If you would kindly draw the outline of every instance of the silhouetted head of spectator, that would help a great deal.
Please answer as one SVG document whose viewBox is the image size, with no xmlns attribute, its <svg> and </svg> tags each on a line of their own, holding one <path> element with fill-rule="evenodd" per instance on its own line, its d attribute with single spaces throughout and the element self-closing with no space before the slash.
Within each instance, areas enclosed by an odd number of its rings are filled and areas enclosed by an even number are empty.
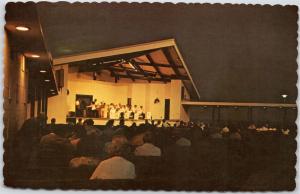
<svg viewBox="0 0 300 194">
<path fill-rule="evenodd" d="M 86 136 L 87 133 L 84 127 L 85 126 L 78 126 L 76 129 L 76 130 L 75 134 L 77 138 L 81 138 Z"/>
<path fill-rule="evenodd" d="M 110 128 L 114 125 L 114 121 L 115 120 L 112 119 L 108 120 L 105 126 L 108 128 Z"/>
<path fill-rule="evenodd" d="M 86 119 L 83 124 L 85 125 L 92 126 L 94 125 L 94 121 L 91 119 Z"/>
<path fill-rule="evenodd" d="M 191 128 L 193 128 L 195 126 L 193 121 L 189 121 L 188 123 L 188 127 Z"/>
<path fill-rule="evenodd" d="M 54 125 L 56 126 L 54 127 L 52 132 L 61 137 L 64 137 L 65 133 L 64 129 L 65 125 L 61 124 L 56 124 L 58 125 Z"/>
<path fill-rule="evenodd" d="M 235 133 L 238 132 L 238 128 L 236 124 L 231 124 L 229 127 L 231 133 Z"/>
<path fill-rule="evenodd" d="M 179 127 L 185 127 L 185 122 L 184 121 L 180 121 L 178 128 Z"/>
<path fill-rule="evenodd" d="M 121 126 L 124 126 L 125 125 L 125 121 L 124 118 L 121 118 L 119 122 L 120 127 Z"/>
<path fill-rule="evenodd" d="M 128 140 L 126 136 L 122 134 L 118 135 L 114 135 L 112 138 L 112 142 L 115 143 L 123 143 L 121 144 L 125 143 L 128 143 Z"/>
<path fill-rule="evenodd" d="M 153 119 L 151 122 L 151 125 L 155 126 L 154 125 L 155 121 Z"/>
<path fill-rule="evenodd" d="M 54 125 L 55 125 L 56 121 L 56 119 L 54 118 L 51 119 L 51 124 Z"/>
<path fill-rule="evenodd" d="M 137 125 L 134 121 L 131 126 L 131 128 L 133 128 L 137 127 Z"/>
<path fill-rule="evenodd" d="M 106 145 L 105 150 L 110 157 L 119 156 L 126 158 L 130 156 L 131 154 L 131 148 L 129 144 L 128 143 L 116 142 L 111 142 L 107 144 Z"/>
<path fill-rule="evenodd" d="M 153 136 L 151 132 L 146 132 L 144 136 L 143 135 L 143 139 L 144 143 L 151 143 L 152 145 L 153 141 Z"/>
</svg>

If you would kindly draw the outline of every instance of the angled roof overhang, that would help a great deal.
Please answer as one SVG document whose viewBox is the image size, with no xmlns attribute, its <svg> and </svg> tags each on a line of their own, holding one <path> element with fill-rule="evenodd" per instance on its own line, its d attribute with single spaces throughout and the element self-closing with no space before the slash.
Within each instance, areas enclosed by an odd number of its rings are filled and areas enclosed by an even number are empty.
<svg viewBox="0 0 300 194">
<path fill-rule="evenodd" d="M 169 82 L 174 79 L 181 80 L 186 88 L 190 92 L 191 99 L 197 100 L 201 99 L 199 93 L 192 78 L 191 74 L 188 69 L 178 48 L 174 39 L 165 40 L 116 48 L 72 55 L 52 59 L 54 65 L 68 64 L 72 67 L 76 66 L 79 72 L 93 72 L 97 73 L 106 72 L 110 73 L 110 76 L 114 77 L 116 82 L 121 79 L 129 79 L 133 81 L 138 80 L 144 80 L 150 82 Z"/>
</svg>

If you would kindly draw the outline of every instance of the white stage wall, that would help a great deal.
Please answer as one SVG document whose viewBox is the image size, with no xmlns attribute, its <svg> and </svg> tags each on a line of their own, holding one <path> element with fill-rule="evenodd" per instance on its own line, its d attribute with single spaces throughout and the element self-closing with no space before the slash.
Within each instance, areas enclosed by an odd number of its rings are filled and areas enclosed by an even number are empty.
<svg viewBox="0 0 300 194">
<path fill-rule="evenodd" d="M 64 80 L 65 79 L 64 87 L 59 95 L 49 98 L 48 103 L 48 121 L 49 123 L 51 118 L 56 118 L 57 123 L 65 123 L 66 116 L 69 111 L 75 111 L 75 104 L 76 94 L 87 95 L 93 95 L 93 98 L 99 102 L 103 101 L 106 103 L 116 103 L 127 104 L 127 98 L 132 98 L 132 105 L 143 106 L 145 112 L 151 112 L 153 119 L 163 119 L 164 115 L 165 99 L 170 99 L 170 120 L 188 120 L 188 116 L 181 104 L 181 90 L 182 82 L 179 80 L 173 80 L 168 83 L 148 82 L 138 83 L 134 82 L 118 83 L 95 80 L 93 80 L 90 75 L 74 73 L 68 73 L 68 65 L 58 67 L 54 67 L 57 69 L 64 68 L 65 72 Z M 154 101 L 157 97 L 161 102 L 154 104 Z M 66 93 L 68 89 L 69 94 Z"/>
</svg>

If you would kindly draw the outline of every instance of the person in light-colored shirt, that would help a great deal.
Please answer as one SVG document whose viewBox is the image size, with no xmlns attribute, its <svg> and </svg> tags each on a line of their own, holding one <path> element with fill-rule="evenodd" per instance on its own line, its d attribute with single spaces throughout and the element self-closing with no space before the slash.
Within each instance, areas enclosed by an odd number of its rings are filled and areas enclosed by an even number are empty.
<svg viewBox="0 0 300 194">
<path fill-rule="evenodd" d="M 90 180 L 99 179 L 133 179 L 136 177 L 135 172 L 135 165 L 122 157 L 118 156 L 113 157 L 103 161 L 99 164 L 94 172 L 90 178 Z"/>
<path fill-rule="evenodd" d="M 128 144 L 124 143 L 123 144 L 119 142 L 113 142 L 108 146 L 107 150 L 111 157 L 101 162 L 100 163 L 95 170 L 90 178 L 90 180 L 101 179 L 133 179 L 136 177 L 135 170 L 135 165 L 126 159 L 124 158 L 129 155 L 130 151 L 130 148 Z"/>
<path fill-rule="evenodd" d="M 188 139 L 184 137 L 179 138 L 176 142 L 176 145 L 181 146 L 191 146 L 191 141 Z"/>
<path fill-rule="evenodd" d="M 222 133 L 229 133 L 230 131 L 230 129 L 226 126 L 222 129 Z"/>
<path fill-rule="evenodd" d="M 144 144 L 140 146 L 138 146 L 135 150 L 134 154 L 137 156 L 161 156 L 161 150 L 160 148 L 153 145 L 153 137 L 151 133 L 146 133 L 143 138 Z"/>
<path fill-rule="evenodd" d="M 249 125 L 248 128 L 250 130 L 256 130 L 256 125 L 253 123 Z"/>
</svg>

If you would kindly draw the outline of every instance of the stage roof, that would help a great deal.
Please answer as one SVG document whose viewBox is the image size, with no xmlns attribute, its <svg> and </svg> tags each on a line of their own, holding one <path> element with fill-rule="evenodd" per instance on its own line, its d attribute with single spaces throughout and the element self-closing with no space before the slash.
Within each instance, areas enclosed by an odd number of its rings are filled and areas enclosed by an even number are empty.
<svg viewBox="0 0 300 194">
<path fill-rule="evenodd" d="M 168 39 L 159 41 L 116 48 L 72 55 L 57 58 L 53 59 L 54 65 L 67 64 L 71 67 L 77 67 L 78 73 L 93 72 L 96 74 L 95 76 L 105 73 L 109 73 L 111 77 L 114 77 L 115 82 L 125 79 L 133 81 L 140 80 L 151 82 L 161 82 L 166 83 L 176 79 L 181 80 L 189 92 L 191 99 L 195 99 L 199 100 L 200 96 L 189 71 L 181 55 L 174 39 Z"/>
<path fill-rule="evenodd" d="M 22 14 L 14 18 L 14 25 L 26 25 L 32 29 L 25 33 L 16 32 L 21 40 L 27 40 L 18 45 L 26 52 L 39 52 L 40 50 L 32 50 L 31 46 L 38 46 L 36 41 L 28 38 L 42 37 L 43 49 L 48 53 L 50 60 L 61 57 L 112 48 L 171 38 L 175 38 L 177 44 L 196 85 L 201 94 L 201 101 L 256 102 L 274 103 L 282 101 L 281 94 L 288 94 L 287 102 L 295 103 L 298 94 L 296 85 L 297 81 L 297 28 L 298 10 L 297 6 L 271 6 L 204 4 L 175 4 L 167 3 L 163 4 L 155 3 L 74 3 L 62 2 L 58 3 L 42 2 L 36 4 L 32 2 L 20 3 L 9 2 L 6 7 L 6 18 L 8 22 L 12 22 L 9 15 L 14 11 Z M 33 12 L 37 25 L 32 25 L 27 15 Z M 30 34 L 38 29 L 42 33 Z M 39 63 L 43 56 L 38 59 L 33 59 Z M 26 8 L 30 4 L 30 8 Z"/>
</svg>

